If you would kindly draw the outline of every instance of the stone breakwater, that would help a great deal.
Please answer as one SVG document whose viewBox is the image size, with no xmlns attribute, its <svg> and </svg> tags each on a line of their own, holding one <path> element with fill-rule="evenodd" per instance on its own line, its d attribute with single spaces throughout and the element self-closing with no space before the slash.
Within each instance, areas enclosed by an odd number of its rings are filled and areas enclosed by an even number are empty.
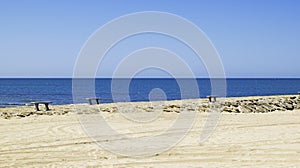
<svg viewBox="0 0 300 168">
<path fill-rule="evenodd" d="M 191 103 L 192 101 L 188 103 L 176 104 L 175 103 L 163 106 L 163 111 L 168 112 L 174 112 L 187 111 L 191 111 L 196 110 L 200 112 L 209 112 L 215 110 L 220 112 L 243 113 L 264 113 L 278 111 L 285 111 L 289 110 L 300 109 L 300 97 L 295 95 L 291 95 L 287 96 L 286 95 L 282 96 L 272 96 L 250 97 L 226 98 L 220 98 L 217 102 L 211 103 L 207 101 L 203 101 L 203 100 L 196 104 Z"/>
<path fill-rule="evenodd" d="M 101 112 L 113 113 L 118 112 L 157 112 L 161 111 L 166 112 L 172 112 L 179 113 L 184 111 L 209 112 L 215 110 L 222 112 L 241 113 L 264 113 L 276 111 L 285 111 L 289 110 L 300 109 L 300 97 L 297 95 L 286 95 L 282 96 L 271 96 L 249 97 L 225 98 L 218 98 L 217 102 L 211 103 L 206 99 L 175 100 L 173 101 L 147 102 L 117 103 L 94 105 L 80 104 L 82 105 L 64 105 L 50 106 L 51 111 L 37 111 L 31 106 L 25 106 L 6 108 L 0 108 L 0 118 L 8 119 L 13 117 L 20 118 L 31 116 L 46 115 L 65 115 L 69 113 L 86 114 L 92 113 L 93 114 Z"/>
<path fill-rule="evenodd" d="M 289 110 L 300 109 L 300 97 L 295 95 L 290 95 L 292 96 L 268 96 L 260 97 L 230 98 L 224 99 L 224 100 L 220 102 L 216 102 L 216 107 L 221 109 L 222 112 L 244 113 L 263 113 L 277 111 L 285 111 Z M 210 104 L 211 105 L 202 105 L 199 110 L 204 112 L 210 109 L 206 107 L 214 107 Z"/>
</svg>

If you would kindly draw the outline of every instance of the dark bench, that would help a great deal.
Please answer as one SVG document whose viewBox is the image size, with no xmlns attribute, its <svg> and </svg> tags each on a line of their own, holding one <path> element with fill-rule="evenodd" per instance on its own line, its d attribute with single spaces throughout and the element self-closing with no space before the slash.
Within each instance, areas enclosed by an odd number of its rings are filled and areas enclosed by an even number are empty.
<svg viewBox="0 0 300 168">
<path fill-rule="evenodd" d="M 53 103 L 49 101 L 38 101 L 36 102 L 32 102 L 30 103 L 35 105 L 36 111 L 40 111 L 39 106 L 39 104 L 44 104 L 45 106 L 45 110 L 47 111 L 51 110 L 49 108 L 49 104 Z"/>
<path fill-rule="evenodd" d="M 99 105 L 99 100 L 103 100 L 100 98 L 86 98 L 88 101 L 89 105 L 92 105 L 92 100 L 95 100 L 97 105 L 98 103 Z"/>
<path fill-rule="evenodd" d="M 217 96 L 211 95 L 206 97 L 209 99 L 209 102 L 216 102 L 216 100 Z"/>
</svg>

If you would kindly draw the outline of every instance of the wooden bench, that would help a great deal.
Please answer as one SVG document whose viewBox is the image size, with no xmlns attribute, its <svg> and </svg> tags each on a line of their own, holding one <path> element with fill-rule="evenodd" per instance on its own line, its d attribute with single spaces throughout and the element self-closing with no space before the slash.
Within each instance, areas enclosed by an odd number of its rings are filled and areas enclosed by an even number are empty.
<svg viewBox="0 0 300 168">
<path fill-rule="evenodd" d="M 216 100 L 217 96 L 211 95 L 206 97 L 209 99 L 209 102 L 216 102 Z"/>
<path fill-rule="evenodd" d="M 95 100 L 97 105 L 98 103 L 99 105 L 99 100 L 103 100 L 100 98 L 86 98 L 88 101 L 89 105 L 92 105 L 92 100 Z"/>
<path fill-rule="evenodd" d="M 35 107 L 36 111 L 40 111 L 39 106 L 39 104 L 44 104 L 45 106 L 45 110 L 47 111 L 51 110 L 49 108 L 49 104 L 53 103 L 49 101 L 39 101 L 37 102 L 32 102 L 30 103 L 35 105 Z"/>
</svg>

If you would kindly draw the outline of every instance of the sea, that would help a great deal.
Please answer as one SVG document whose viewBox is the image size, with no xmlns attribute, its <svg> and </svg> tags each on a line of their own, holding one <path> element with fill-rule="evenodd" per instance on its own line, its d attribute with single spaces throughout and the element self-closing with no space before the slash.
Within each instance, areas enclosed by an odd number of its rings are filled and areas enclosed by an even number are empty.
<svg viewBox="0 0 300 168">
<path fill-rule="evenodd" d="M 102 103 L 108 103 L 122 101 L 122 99 L 115 100 L 114 97 L 125 97 L 124 101 L 139 102 L 137 101 L 169 100 L 173 100 L 199 98 L 203 98 L 212 94 L 211 80 L 207 78 L 191 79 L 180 79 L 183 80 L 192 80 L 197 82 L 197 94 L 182 94 L 184 89 L 182 88 L 177 79 L 151 78 L 138 78 L 128 79 L 129 82 L 126 93 L 123 89 L 115 89 L 112 85 L 112 81 L 118 83 L 118 79 L 100 78 L 94 80 L 94 92 L 95 96 L 103 98 Z M 32 78 L 28 79 L 22 78 L 2 78 L 0 81 L 0 108 L 15 106 L 30 105 L 30 102 L 35 101 L 52 101 L 55 105 L 74 104 L 73 97 L 72 78 Z M 300 90 L 300 79 L 296 78 L 291 79 L 283 78 L 234 78 L 226 79 L 226 97 L 259 96 L 297 94 Z M 158 92 L 152 92 L 154 89 Z M 157 93 L 158 97 L 154 94 Z"/>
</svg>

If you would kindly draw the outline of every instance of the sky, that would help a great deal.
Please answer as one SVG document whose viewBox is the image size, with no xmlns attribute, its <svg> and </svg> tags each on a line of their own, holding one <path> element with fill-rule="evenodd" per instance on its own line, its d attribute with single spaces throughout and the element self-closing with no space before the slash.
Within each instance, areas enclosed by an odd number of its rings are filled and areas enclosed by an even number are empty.
<svg viewBox="0 0 300 168">
<path fill-rule="evenodd" d="M 300 1 L 294 0 L 205 0 L 191 0 L 185 1 L 163 0 L 144 0 L 140 1 L 126 0 L 87 1 L 79 0 L 53 0 L 49 1 L 43 0 L 0 0 L 0 78 L 13 77 L 22 77 L 26 78 L 39 77 L 72 77 L 77 58 L 81 49 L 92 34 L 103 25 L 114 19 L 127 14 L 146 11 L 158 11 L 171 13 L 182 17 L 190 21 L 199 27 L 211 41 L 218 52 L 224 67 L 225 74 L 227 78 L 250 77 L 300 78 Z M 182 45 L 168 37 L 147 34 L 142 36 L 137 36 L 122 42 L 119 46 L 115 46 L 111 53 L 108 53 L 106 59 L 100 65 L 97 72 L 97 77 L 110 77 L 116 66 L 127 54 L 140 48 L 153 46 L 167 48 L 178 54 L 185 60 L 197 77 L 207 77 L 205 66 L 195 59 L 195 55 Z M 150 77 L 161 74 L 153 70 L 143 74 Z"/>
</svg>

